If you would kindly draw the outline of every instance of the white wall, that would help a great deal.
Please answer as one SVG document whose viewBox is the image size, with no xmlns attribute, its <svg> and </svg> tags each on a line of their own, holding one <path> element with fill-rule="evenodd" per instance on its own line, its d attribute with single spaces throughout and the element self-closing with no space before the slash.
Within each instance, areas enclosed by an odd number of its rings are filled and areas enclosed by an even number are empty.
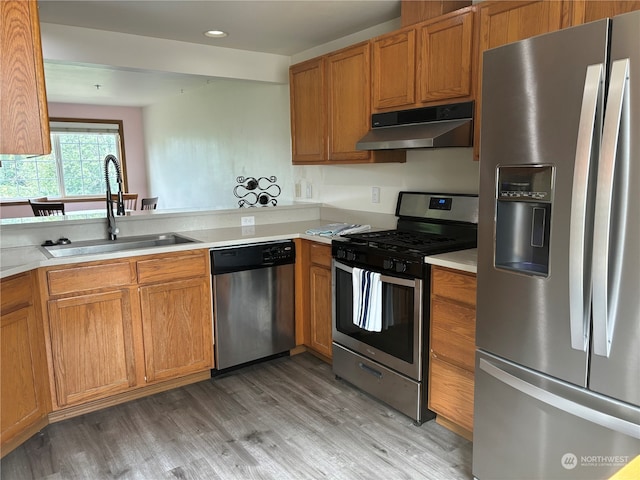
<svg viewBox="0 0 640 480">
<path fill-rule="evenodd" d="M 145 144 L 149 196 L 160 196 L 159 208 L 234 208 L 238 200 L 233 194 L 237 176 L 276 176 L 282 191 L 279 202 L 295 200 L 319 202 L 335 207 L 393 214 L 399 190 L 478 193 L 478 163 L 471 160 L 471 149 L 449 149 L 409 151 L 406 164 L 295 167 L 291 165 L 291 152 L 288 85 L 229 79 L 222 79 L 207 86 L 143 109 Z M 122 34 L 99 33 L 110 38 L 103 44 L 83 29 L 43 25 L 43 37 L 52 39 L 43 43 L 45 57 L 65 61 L 89 61 L 126 67 L 150 68 L 169 71 L 257 79 L 267 82 L 286 82 L 286 63 L 281 56 L 266 56 L 254 59 L 227 57 L 227 51 L 217 51 L 204 62 L 201 51 L 181 42 L 163 43 L 162 48 L 172 51 L 168 56 L 140 55 L 152 51 L 157 52 L 160 44 L 153 39 L 144 39 L 148 44 L 141 45 L 138 40 Z M 399 18 L 301 53 L 286 60 L 296 63 L 399 28 Z M 120 50 L 119 57 L 97 56 L 98 45 L 109 45 L 110 55 L 115 55 L 110 42 L 133 42 L 137 47 L 126 49 L 128 56 Z M 371 186 L 381 187 L 380 204 L 371 203 Z M 251 71 L 238 71 L 231 68 L 238 63 Z M 306 184 L 311 184 L 312 197 L 306 198 Z M 296 182 L 301 188 L 301 197 L 294 196 Z M 76 52 L 79 43 L 87 48 Z M 141 57 L 149 58 L 141 64 Z"/>
<path fill-rule="evenodd" d="M 289 86 L 237 80 L 220 80 L 210 85 L 143 109 L 149 190 L 151 195 L 160 197 L 159 208 L 233 208 L 239 204 L 233 193 L 237 176 L 269 177 L 275 175 L 282 190 L 277 202 L 291 202 L 293 195 L 293 170 L 291 164 L 291 149 L 289 119 Z"/>
<path fill-rule="evenodd" d="M 333 207 L 380 213 L 394 213 L 398 192 L 404 190 L 455 193 L 478 193 L 479 162 L 472 161 L 472 148 L 453 148 L 449 149 L 407 150 L 407 162 L 403 164 L 386 164 L 294 167 L 294 180 L 299 183 L 302 198 L 297 200 L 307 201 L 305 197 L 307 185 L 311 185 L 312 197 L 309 201 L 317 201 Z M 371 203 L 371 191 L 373 186 L 380 188 L 380 203 Z"/>
</svg>

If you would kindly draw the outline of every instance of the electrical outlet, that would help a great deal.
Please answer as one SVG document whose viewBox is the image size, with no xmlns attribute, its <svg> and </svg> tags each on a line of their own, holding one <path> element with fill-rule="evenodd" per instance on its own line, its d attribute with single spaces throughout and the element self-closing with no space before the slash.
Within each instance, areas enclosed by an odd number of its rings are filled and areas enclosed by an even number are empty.
<svg viewBox="0 0 640 480">
<path fill-rule="evenodd" d="M 380 203 L 380 187 L 372 187 L 371 194 L 371 202 L 374 203 Z"/>
<path fill-rule="evenodd" d="M 301 190 L 301 186 L 300 182 L 296 182 L 295 185 L 295 196 L 296 198 L 300 198 L 302 195 Z"/>
<path fill-rule="evenodd" d="M 251 226 L 255 225 L 255 217 L 253 216 L 243 216 L 245 217 L 241 217 L 241 226 Z"/>
<path fill-rule="evenodd" d="M 307 183 L 306 188 L 306 198 L 312 198 L 312 185 L 311 183 Z"/>
</svg>

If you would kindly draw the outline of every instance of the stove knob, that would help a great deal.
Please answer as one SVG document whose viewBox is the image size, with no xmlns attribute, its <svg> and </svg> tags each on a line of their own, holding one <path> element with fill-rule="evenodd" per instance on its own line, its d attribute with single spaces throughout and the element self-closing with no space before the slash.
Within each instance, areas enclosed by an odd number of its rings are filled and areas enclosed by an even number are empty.
<svg viewBox="0 0 640 480">
<path fill-rule="evenodd" d="M 344 259 L 346 257 L 346 253 L 345 250 L 341 249 L 338 249 L 336 254 L 338 259 Z"/>
<path fill-rule="evenodd" d="M 355 261 L 356 259 L 356 254 L 353 252 L 347 252 L 346 257 L 347 260 L 350 261 Z"/>
<path fill-rule="evenodd" d="M 383 268 L 387 270 L 391 270 L 393 267 L 393 260 L 389 259 L 384 259 L 383 262 Z"/>
<path fill-rule="evenodd" d="M 396 262 L 395 265 L 395 271 L 399 273 L 402 273 L 406 271 L 407 270 L 407 266 L 405 262 Z"/>
</svg>

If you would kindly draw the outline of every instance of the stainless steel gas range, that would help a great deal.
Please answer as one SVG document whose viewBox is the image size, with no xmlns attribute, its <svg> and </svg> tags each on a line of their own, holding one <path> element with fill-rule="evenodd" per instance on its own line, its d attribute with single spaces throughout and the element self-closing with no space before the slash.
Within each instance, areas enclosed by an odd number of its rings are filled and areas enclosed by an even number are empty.
<svg viewBox="0 0 640 480">
<path fill-rule="evenodd" d="M 430 267 L 425 262 L 425 256 L 476 247 L 478 199 L 475 195 L 446 194 L 419 192 L 400 192 L 396 206 L 397 228 L 393 230 L 375 231 L 344 236 L 332 242 L 333 269 L 333 371 L 335 375 L 349 382 L 413 419 L 416 424 L 421 424 L 435 415 L 427 409 L 427 378 L 428 372 Z"/>
</svg>

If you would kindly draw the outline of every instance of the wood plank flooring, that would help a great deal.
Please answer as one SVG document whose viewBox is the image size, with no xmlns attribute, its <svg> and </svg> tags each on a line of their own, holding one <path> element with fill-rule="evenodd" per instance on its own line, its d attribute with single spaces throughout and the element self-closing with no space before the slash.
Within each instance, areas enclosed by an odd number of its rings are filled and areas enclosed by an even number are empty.
<svg viewBox="0 0 640 480">
<path fill-rule="evenodd" d="M 306 353 L 292 357 L 285 357 L 244 368 L 230 374 L 50 425 L 26 443 L 2 459 L 0 474 L 1 480 L 58 479 L 243 479 L 333 479 L 391 480 L 402 479 L 471 479 L 471 443 L 431 421 L 418 428 L 406 417 L 333 376 L 330 366 Z"/>
</svg>

